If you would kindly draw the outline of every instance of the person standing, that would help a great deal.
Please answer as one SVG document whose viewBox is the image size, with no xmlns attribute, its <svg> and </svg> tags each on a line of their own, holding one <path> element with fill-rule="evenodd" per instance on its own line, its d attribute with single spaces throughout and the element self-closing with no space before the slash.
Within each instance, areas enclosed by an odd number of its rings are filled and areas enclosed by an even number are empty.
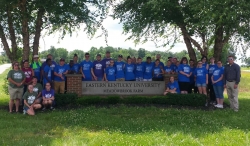
<svg viewBox="0 0 250 146">
<path fill-rule="evenodd" d="M 116 73 L 116 81 L 125 81 L 124 67 L 125 63 L 122 61 L 123 57 L 122 55 L 118 55 L 118 58 L 116 62 L 115 61 Z"/>
<path fill-rule="evenodd" d="M 132 58 L 128 57 L 127 60 L 127 62 L 124 67 L 125 77 L 125 81 L 135 81 L 135 76 L 134 72 L 135 70 L 135 66 L 132 62 Z"/>
<path fill-rule="evenodd" d="M 90 56 L 90 55 L 89 53 L 85 53 L 85 60 L 81 62 L 80 67 L 81 65 L 80 69 L 82 76 L 82 81 L 92 81 L 92 75 L 93 77 L 96 81 L 96 76 L 94 75 L 93 68 L 93 63 L 89 60 Z"/>
<path fill-rule="evenodd" d="M 80 64 L 78 62 L 78 55 L 76 54 L 74 54 L 73 60 L 73 64 L 74 72 L 75 74 L 79 74 L 80 72 Z"/>
<path fill-rule="evenodd" d="M 224 68 L 222 66 L 222 62 L 220 61 L 217 62 L 217 67 L 213 72 L 211 79 L 211 80 L 214 90 L 217 102 L 218 103 L 214 106 L 218 108 L 223 108 L 223 98 L 224 100 L 223 91 L 224 91 L 223 80 Z"/>
<path fill-rule="evenodd" d="M 54 80 L 54 68 L 56 67 L 57 63 L 53 60 L 53 56 L 50 54 L 49 54 L 46 56 L 48 57 L 46 58 L 51 60 L 51 63 L 49 67 L 50 67 L 51 71 L 51 82 L 52 80 L 51 85 L 53 89 L 53 84 L 52 83 Z M 43 76 L 44 76 L 44 70 L 45 66 L 49 65 L 46 63 L 48 62 L 44 62 L 42 65 L 41 71 Z"/>
<path fill-rule="evenodd" d="M 114 60 L 110 60 L 110 64 L 109 67 L 106 68 L 105 71 L 104 77 L 105 81 L 116 81 L 116 69 L 114 65 Z"/>
<path fill-rule="evenodd" d="M 156 59 L 155 62 L 153 69 L 153 76 L 152 80 L 155 81 L 163 81 L 163 76 L 164 72 L 163 67 L 164 66 L 160 65 L 160 60 L 158 59 Z"/>
<path fill-rule="evenodd" d="M 32 82 L 32 79 L 34 75 L 34 71 L 32 69 L 31 67 L 30 69 L 29 62 L 28 60 L 24 60 L 23 62 L 23 66 L 22 70 L 24 73 L 26 77 L 26 79 L 24 85 L 24 90 L 23 95 L 27 90 L 28 84 L 29 86 Z"/>
<path fill-rule="evenodd" d="M 202 61 L 198 61 L 198 63 L 197 67 L 194 72 L 195 79 L 196 85 L 198 88 L 199 94 L 203 94 L 207 96 L 207 89 L 206 89 L 208 82 L 208 72 L 206 68 L 201 65 L 203 64 Z M 206 105 L 207 107 L 207 102 Z"/>
<path fill-rule="evenodd" d="M 99 54 L 97 54 L 96 59 L 93 63 L 93 71 L 96 77 L 96 81 L 104 81 L 104 70 L 105 66 L 103 62 L 102 60 L 101 62 L 101 55 Z"/>
<path fill-rule="evenodd" d="M 189 95 L 191 93 L 198 93 L 198 89 L 195 85 L 194 75 L 195 73 L 194 72 L 196 68 L 195 65 L 194 60 L 190 59 L 189 61 L 190 69 L 191 73 L 192 71 L 192 75 L 190 77 L 190 82 L 188 90 Z"/>
<path fill-rule="evenodd" d="M 110 51 L 106 51 L 106 56 L 102 61 L 105 66 L 104 68 L 108 67 L 110 64 L 110 60 L 112 59 L 111 56 Z"/>
<path fill-rule="evenodd" d="M 173 69 L 171 65 L 171 61 L 169 59 L 166 63 L 166 66 L 164 68 L 164 73 L 167 74 L 172 74 L 173 73 Z"/>
<path fill-rule="evenodd" d="M 138 61 L 136 64 L 135 71 L 136 81 L 143 81 L 143 77 L 144 67 L 144 63 L 142 63 L 142 58 L 138 57 L 137 61 Z"/>
<path fill-rule="evenodd" d="M 152 81 L 153 73 L 154 62 L 153 64 L 151 61 L 151 57 L 147 57 L 146 62 L 144 64 L 144 74 L 143 81 Z"/>
<path fill-rule="evenodd" d="M 20 111 L 19 110 L 19 106 L 21 98 L 22 100 L 23 90 L 23 85 L 25 81 L 26 78 L 23 72 L 19 69 L 19 65 L 18 62 L 14 62 L 13 65 L 13 69 L 8 72 L 7 78 L 9 82 L 8 90 L 9 92 L 10 97 L 9 106 L 9 112 L 12 113 L 13 109 L 14 101 L 15 99 L 16 112 Z"/>
<path fill-rule="evenodd" d="M 213 84 L 211 78 L 215 69 L 217 68 L 217 65 L 215 63 L 215 59 L 213 56 L 211 59 L 210 57 L 210 62 L 208 70 L 208 91 L 210 99 L 210 104 L 216 105 L 216 100 L 214 91 Z"/>
<path fill-rule="evenodd" d="M 163 69 L 164 68 L 164 64 L 165 63 L 161 62 L 161 55 L 159 54 L 156 55 L 156 61 L 158 59 L 160 63 L 159 62 L 160 67 L 161 65 Z"/>
<path fill-rule="evenodd" d="M 188 64 L 188 61 L 186 57 L 183 57 L 181 61 L 179 66 L 178 67 L 178 80 L 180 88 L 181 94 L 188 94 L 188 90 L 190 83 L 190 77 L 192 74 L 190 67 Z"/>
<path fill-rule="evenodd" d="M 52 80 L 51 76 L 52 72 L 50 67 L 52 63 L 51 59 L 49 57 L 46 61 L 47 66 L 46 64 L 43 71 L 43 85 L 45 88 L 45 84 L 49 82 L 51 86 L 52 84 Z"/>
<path fill-rule="evenodd" d="M 39 56 L 38 55 L 34 55 L 33 57 L 33 61 L 30 65 L 30 66 L 33 70 L 34 71 L 34 75 L 37 79 L 39 83 L 42 83 L 42 79 L 41 68 L 42 64 L 39 60 Z"/>
<path fill-rule="evenodd" d="M 65 76 L 68 72 L 68 67 L 65 63 L 65 59 L 61 58 L 60 61 L 59 65 L 56 66 L 54 72 L 55 78 L 54 78 L 55 80 L 54 85 L 55 89 L 55 93 L 59 93 L 63 94 L 65 91 Z"/>
<path fill-rule="evenodd" d="M 234 62 L 234 60 L 233 56 L 229 56 L 228 59 L 228 63 L 230 63 L 226 65 L 224 71 L 224 88 L 228 89 L 227 90 L 228 100 L 229 98 L 230 104 L 230 108 L 237 112 L 239 110 L 238 95 L 238 85 L 240 82 L 241 72 L 240 74 L 240 69 L 239 65 Z"/>
</svg>

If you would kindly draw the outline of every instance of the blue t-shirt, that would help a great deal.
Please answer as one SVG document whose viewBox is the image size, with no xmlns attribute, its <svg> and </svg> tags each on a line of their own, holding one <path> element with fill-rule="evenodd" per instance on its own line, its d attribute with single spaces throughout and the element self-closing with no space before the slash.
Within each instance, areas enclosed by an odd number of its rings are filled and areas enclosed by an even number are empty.
<svg viewBox="0 0 250 146">
<path fill-rule="evenodd" d="M 105 68 L 107 67 L 111 64 L 110 63 L 111 58 L 105 58 L 102 60 L 104 67 Z"/>
<path fill-rule="evenodd" d="M 208 63 L 202 63 L 202 68 L 203 66 L 206 70 L 207 64 Z"/>
<path fill-rule="evenodd" d="M 45 76 L 46 75 L 47 75 L 49 80 L 51 80 L 51 77 L 52 73 L 51 69 L 47 64 L 44 68 L 44 75 L 43 80 L 44 86 L 48 81 Z"/>
<path fill-rule="evenodd" d="M 79 73 L 80 68 L 80 64 L 79 63 L 75 63 L 73 66 L 73 70 L 75 73 Z"/>
<path fill-rule="evenodd" d="M 187 74 L 190 74 L 191 70 L 189 65 L 185 64 L 180 64 L 178 67 L 178 81 L 183 82 L 190 82 L 190 78 L 180 73 L 180 71 L 182 71 Z"/>
<path fill-rule="evenodd" d="M 116 69 L 113 65 L 113 67 L 110 66 L 105 69 L 106 76 L 108 81 L 115 81 L 116 79 Z"/>
<path fill-rule="evenodd" d="M 170 82 L 168 83 L 167 86 L 170 90 L 174 90 L 172 89 L 176 88 L 176 92 L 179 93 L 180 93 L 179 85 L 177 81 L 172 82 L 174 83 Z"/>
<path fill-rule="evenodd" d="M 171 66 L 173 70 L 173 71 L 177 73 L 178 71 L 178 67 L 176 65 L 172 64 Z"/>
<path fill-rule="evenodd" d="M 213 75 L 213 80 L 216 81 L 221 77 L 221 75 L 225 74 L 224 73 L 224 68 L 222 67 L 218 68 L 218 67 L 214 70 Z M 223 86 L 223 78 L 222 80 L 212 85 L 217 86 Z"/>
<path fill-rule="evenodd" d="M 196 83 L 199 84 L 206 84 L 206 76 L 208 73 L 207 69 L 203 67 L 201 68 L 197 68 L 195 69 Z"/>
<path fill-rule="evenodd" d="M 33 70 L 34 72 L 34 74 L 38 81 L 40 81 L 41 69 L 41 67 L 38 62 L 34 62 L 36 64 L 37 68 L 34 69 L 32 64 L 34 63 L 32 63 L 30 66 Z"/>
<path fill-rule="evenodd" d="M 50 89 L 50 91 L 47 91 L 45 88 L 42 92 L 42 97 L 49 98 L 53 97 L 55 93 L 53 89 Z"/>
<path fill-rule="evenodd" d="M 195 82 L 194 79 L 195 69 L 197 68 L 193 67 L 190 67 L 190 72 L 192 72 L 192 75 L 190 77 L 190 83 L 194 83 Z"/>
<path fill-rule="evenodd" d="M 57 81 L 61 82 L 60 81 L 65 81 L 65 75 L 62 73 L 65 73 L 68 69 L 69 71 L 69 66 L 65 64 L 63 66 L 59 65 L 56 66 L 54 72 L 56 72 L 58 74 L 62 74 L 64 78 L 64 80 L 61 79 L 60 77 L 56 76 L 55 76 L 54 80 Z"/>
<path fill-rule="evenodd" d="M 167 67 L 169 66 L 165 66 L 164 69 L 165 72 L 168 73 L 172 71 L 173 71 L 173 67 L 171 66 Z"/>
<path fill-rule="evenodd" d="M 211 78 L 215 69 L 217 68 L 217 65 L 216 64 L 212 65 L 210 63 L 208 71 L 208 80 L 210 84 L 211 82 Z"/>
<path fill-rule="evenodd" d="M 163 77 L 162 74 L 159 73 L 163 73 L 162 72 L 160 65 L 156 66 L 154 66 L 153 69 L 153 78 L 162 78 Z M 158 73 L 160 75 L 157 76 Z"/>
<path fill-rule="evenodd" d="M 81 62 L 80 65 L 82 67 L 82 71 L 85 76 L 85 78 L 82 78 L 82 81 L 92 81 L 91 69 L 93 68 L 93 63 L 91 61 L 87 61 L 85 60 Z"/>
<path fill-rule="evenodd" d="M 131 63 L 132 64 L 128 64 L 126 63 L 124 68 L 125 76 L 125 80 L 127 81 L 131 80 L 135 80 L 135 76 L 134 72 L 135 68 L 135 65 Z"/>
<path fill-rule="evenodd" d="M 124 71 L 124 65 L 125 63 L 121 61 L 122 62 L 115 62 L 116 72 L 116 79 L 123 78 L 125 78 Z"/>
<path fill-rule="evenodd" d="M 142 64 L 136 64 L 135 74 L 136 78 L 143 78 L 144 67 L 144 63 L 140 63 Z"/>
<path fill-rule="evenodd" d="M 57 63 L 54 61 L 52 61 L 52 63 L 50 67 L 51 69 L 51 79 L 54 80 L 54 68 L 56 67 Z M 42 68 L 40 69 L 44 70 L 45 66 L 47 66 L 47 64 L 45 61 L 42 65 Z"/>
<path fill-rule="evenodd" d="M 163 62 L 159 62 L 159 64 L 163 69 L 164 67 L 164 63 Z M 152 63 L 155 65 L 155 62 Z"/>
<path fill-rule="evenodd" d="M 104 70 L 105 66 L 103 62 L 101 61 L 97 61 L 97 60 L 93 62 L 93 69 L 95 76 L 99 78 L 103 78 L 104 74 Z"/>
<path fill-rule="evenodd" d="M 152 63 L 147 63 L 146 61 L 144 64 L 144 77 L 142 78 L 147 79 L 152 79 L 152 75 L 154 64 L 155 63 L 150 62 Z"/>
</svg>

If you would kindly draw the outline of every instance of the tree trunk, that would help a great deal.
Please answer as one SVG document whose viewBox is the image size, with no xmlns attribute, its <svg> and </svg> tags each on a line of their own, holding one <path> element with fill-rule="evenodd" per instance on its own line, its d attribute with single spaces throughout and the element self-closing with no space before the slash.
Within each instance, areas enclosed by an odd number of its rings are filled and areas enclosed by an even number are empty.
<svg viewBox="0 0 250 146">
<path fill-rule="evenodd" d="M 43 24 L 43 23 L 42 19 L 45 11 L 43 8 L 40 8 L 38 12 L 36 23 L 35 34 L 33 45 L 33 55 L 38 55 L 39 42 L 41 34 L 41 28 Z"/>
<path fill-rule="evenodd" d="M 10 50 L 6 37 L 4 33 L 4 31 L 2 26 L 0 23 L 0 37 L 4 48 L 2 49 L 5 50 L 6 54 L 10 60 L 11 62 L 15 61 L 15 57 L 14 59 L 13 56 Z"/>
<path fill-rule="evenodd" d="M 29 60 L 30 49 L 29 42 L 29 33 L 28 20 L 29 22 L 27 15 L 27 10 L 26 5 L 27 1 L 25 0 L 21 0 L 20 7 L 22 14 L 22 29 L 23 45 L 23 54 L 22 59 L 25 60 Z"/>
<path fill-rule="evenodd" d="M 217 61 L 221 60 L 222 50 L 224 45 L 223 38 L 223 27 L 221 26 L 217 27 L 216 26 L 215 34 L 215 38 L 214 51 L 214 55 L 215 61 Z"/>
<path fill-rule="evenodd" d="M 186 45 L 187 49 L 190 59 L 194 60 L 196 62 L 197 61 L 196 54 L 192 46 L 191 40 L 188 38 L 185 29 L 186 31 L 186 28 L 182 26 L 181 29 L 184 41 Z"/>
</svg>

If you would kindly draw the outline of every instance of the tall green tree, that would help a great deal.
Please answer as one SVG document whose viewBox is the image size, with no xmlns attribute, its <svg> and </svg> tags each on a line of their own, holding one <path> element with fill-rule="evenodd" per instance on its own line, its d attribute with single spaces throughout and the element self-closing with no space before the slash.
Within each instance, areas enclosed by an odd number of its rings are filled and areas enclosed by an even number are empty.
<svg viewBox="0 0 250 146">
<path fill-rule="evenodd" d="M 188 53 L 191 59 L 198 60 L 194 49 L 197 49 L 201 55 L 206 56 L 208 55 L 209 45 L 213 45 L 214 51 L 213 55 L 218 61 L 221 57 L 224 45 L 228 43 L 233 44 L 233 41 L 241 42 L 243 41 L 249 42 L 250 24 L 249 26 L 250 14 L 250 9 L 249 11 L 250 2 L 247 0 L 236 1 L 232 0 L 158 0 L 125 0 L 115 5 L 113 19 L 119 19 L 121 23 L 123 23 L 124 32 L 130 35 L 128 39 L 133 39 L 136 43 L 140 42 L 153 41 L 157 44 L 161 43 L 165 46 L 171 43 L 175 44 L 182 35 L 183 40 L 186 45 Z"/>
<path fill-rule="evenodd" d="M 10 60 L 13 61 L 17 59 L 17 53 L 18 47 L 23 47 L 22 59 L 29 59 L 29 55 L 32 51 L 33 54 L 38 54 L 40 37 L 43 30 L 47 30 L 48 34 L 58 31 L 61 32 L 61 38 L 67 33 L 71 33 L 76 30 L 81 26 L 85 27 L 84 29 L 90 36 L 94 35 L 97 29 L 101 27 L 104 32 L 106 32 L 102 25 L 102 22 L 105 18 L 108 11 L 107 6 L 107 1 L 105 0 L 40 0 L 1 0 L 0 5 L 0 37 L 5 51 Z"/>
</svg>

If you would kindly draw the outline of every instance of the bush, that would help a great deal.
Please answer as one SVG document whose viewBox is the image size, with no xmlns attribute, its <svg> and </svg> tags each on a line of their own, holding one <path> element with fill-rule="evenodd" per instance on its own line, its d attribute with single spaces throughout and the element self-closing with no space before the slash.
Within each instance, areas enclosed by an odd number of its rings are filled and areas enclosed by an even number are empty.
<svg viewBox="0 0 250 146">
<path fill-rule="evenodd" d="M 9 80 L 8 82 L 7 78 L 5 78 L 3 79 L 4 85 L 3 83 L 2 88 L 5 94 L 8 95 L 9 95 L 8 87 L 9 85 Z"/>
<path fill-rule="evenodd" d="M 76 102 L 78 97 L 77 94 L 72 93 L 68 93 L 66 94 L 57 94 L 55 95 L 55 99 L 56 105 L 60 107 L 61 106 L 69 105 L 78 103 Z"/>
<path fill-rule="evenodd" d="M 195 94 L 169 94 L 165 96 L 152 96 L 154 97 L 146 96 L 130 96 L 122 98 L 121 98 L 118 96 L 107 96 L 106 98 L 102 98 L 98 96 L 86 96 L 78 99 L 77 102 L 80 105 L 84 105 L 103 104 L 149 104 L 159 104 L 172 105 L 191 106 L 202 106 L 204 105 L 206 101 L 206 97 L 205 95 Z"/>
</svg>

